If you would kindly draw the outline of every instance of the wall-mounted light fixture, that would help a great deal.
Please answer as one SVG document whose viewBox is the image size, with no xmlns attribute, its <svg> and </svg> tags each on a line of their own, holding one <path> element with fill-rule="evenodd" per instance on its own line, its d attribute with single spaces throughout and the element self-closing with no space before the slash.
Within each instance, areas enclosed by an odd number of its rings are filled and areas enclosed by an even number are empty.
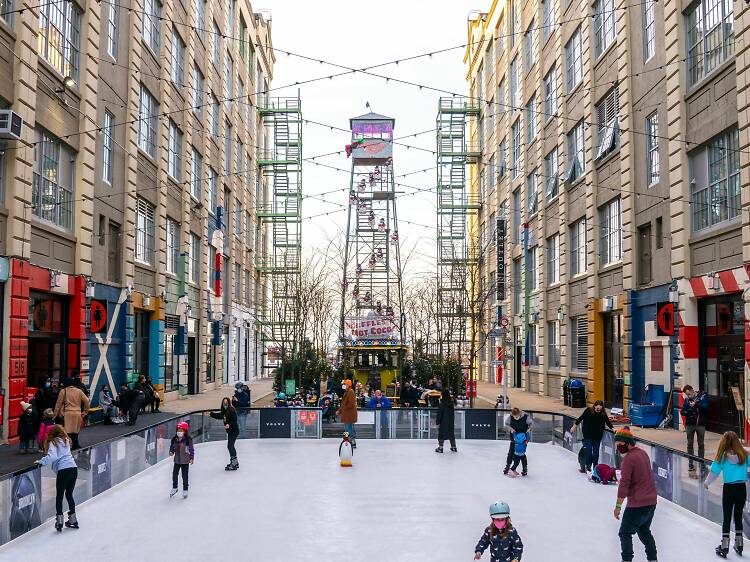
<svg viewBox="0 0 750 562">
<path fill-rule="evenodd" d="M 560 305 L 557 312 L 557 318 L 559 323 L 561 324 L 564 322 L 565 316 L 563 305 Z"/>
<path fill-rule="evenodd" d="M 676 280 L 673 280 L 672 284 L 670 285 L 668 290 L 669 292 L 669 302 L 675 304 L 679 302 L 679 295 L 678 286 Z"/>
</svg>

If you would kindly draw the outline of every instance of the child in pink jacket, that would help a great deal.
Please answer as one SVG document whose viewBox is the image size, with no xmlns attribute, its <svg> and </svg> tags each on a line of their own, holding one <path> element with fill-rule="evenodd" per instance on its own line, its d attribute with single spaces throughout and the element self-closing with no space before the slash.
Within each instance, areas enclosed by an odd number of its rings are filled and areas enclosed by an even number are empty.
<svg viewBox="0 0 750 562">
<path fill-rule="evenodd" d="M 38 441 L 40 450 L 43 451 L 44 447 L 45 440 L 48 433 L 54 425 L 54 419 L 53 421 L 54 413 L 51 408 L 46 408 L 43 413 L 43 416 L 38 433 L 37 441 Z"/>
</svg>

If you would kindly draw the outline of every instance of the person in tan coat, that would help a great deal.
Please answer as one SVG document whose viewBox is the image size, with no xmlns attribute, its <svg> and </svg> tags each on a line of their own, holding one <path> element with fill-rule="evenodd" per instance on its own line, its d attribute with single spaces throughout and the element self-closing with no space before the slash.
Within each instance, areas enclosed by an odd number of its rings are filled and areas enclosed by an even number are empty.
<svg viewBox="0 0 750 562">
<path fill-rule="evenodd" d="M 341 402 L 340 408 L 337 413 L 345 425 L 345 430 L 349 433 L 352 447 L 356 449 L 356 434 L 354 425 L 357 420 L 357 413 L 356 398 L 352 386 L 352 381 L 346 378 L 342 384 L 342 388 L 345 392 Z"/>
<path fill-rule="evenodd" d="M 90 402 L 88 396 L 81 390 L 74 386 L 74 380 L 69 377 L 64 380 L 63 387 L 59 394 L 54 411 L 54 418 L 62 417 L 64 421 L 64 428 L 71 440 L 73 450 L 80 448 L 78 437 L 84 418 L 88 413 L 90 406 Z"/>
</svg>

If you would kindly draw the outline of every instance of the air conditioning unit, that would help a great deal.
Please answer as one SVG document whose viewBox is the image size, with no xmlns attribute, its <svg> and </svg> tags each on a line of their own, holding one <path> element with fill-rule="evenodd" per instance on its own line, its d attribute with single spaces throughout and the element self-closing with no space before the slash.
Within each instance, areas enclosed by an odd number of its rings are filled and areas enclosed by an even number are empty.
<svg viewBox="0 0 750 562">
<path fill-rule="evenodd" d="M 22 125 L 23 121 L 20 115 L 11 110 L 0 110 L 0 139 L 19 140 L 21 139 Z"/>
</svg>

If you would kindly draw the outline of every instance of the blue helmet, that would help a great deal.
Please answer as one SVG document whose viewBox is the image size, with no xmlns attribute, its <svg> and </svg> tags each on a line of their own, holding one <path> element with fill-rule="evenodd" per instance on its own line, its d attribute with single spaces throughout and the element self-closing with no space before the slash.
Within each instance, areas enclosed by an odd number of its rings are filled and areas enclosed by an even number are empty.
<svg viewBox="0 0 750 562">
<path fill-rule="evenodd" d="M 283 400 L 287 399 L 286 398 L 286 394 L 283 392 L 279 392 L 278 395 L 278 399 Z"/>
<path fill-rule="evenodd" d="M 496 501 L 491 505 L 489 509 L 489 513 L 492 518 L 504 518 L 510 516 L 510 510 L 509 506 L 506 502 L 500 501 Z"/>
<path fill-rule="evenodd" d="M 243 385 L 243 383 L 238 381 L 238 382 L 234 383 L 236 384 L 234 385 L 237 390 L 241 390 Z"/>
</svg>

